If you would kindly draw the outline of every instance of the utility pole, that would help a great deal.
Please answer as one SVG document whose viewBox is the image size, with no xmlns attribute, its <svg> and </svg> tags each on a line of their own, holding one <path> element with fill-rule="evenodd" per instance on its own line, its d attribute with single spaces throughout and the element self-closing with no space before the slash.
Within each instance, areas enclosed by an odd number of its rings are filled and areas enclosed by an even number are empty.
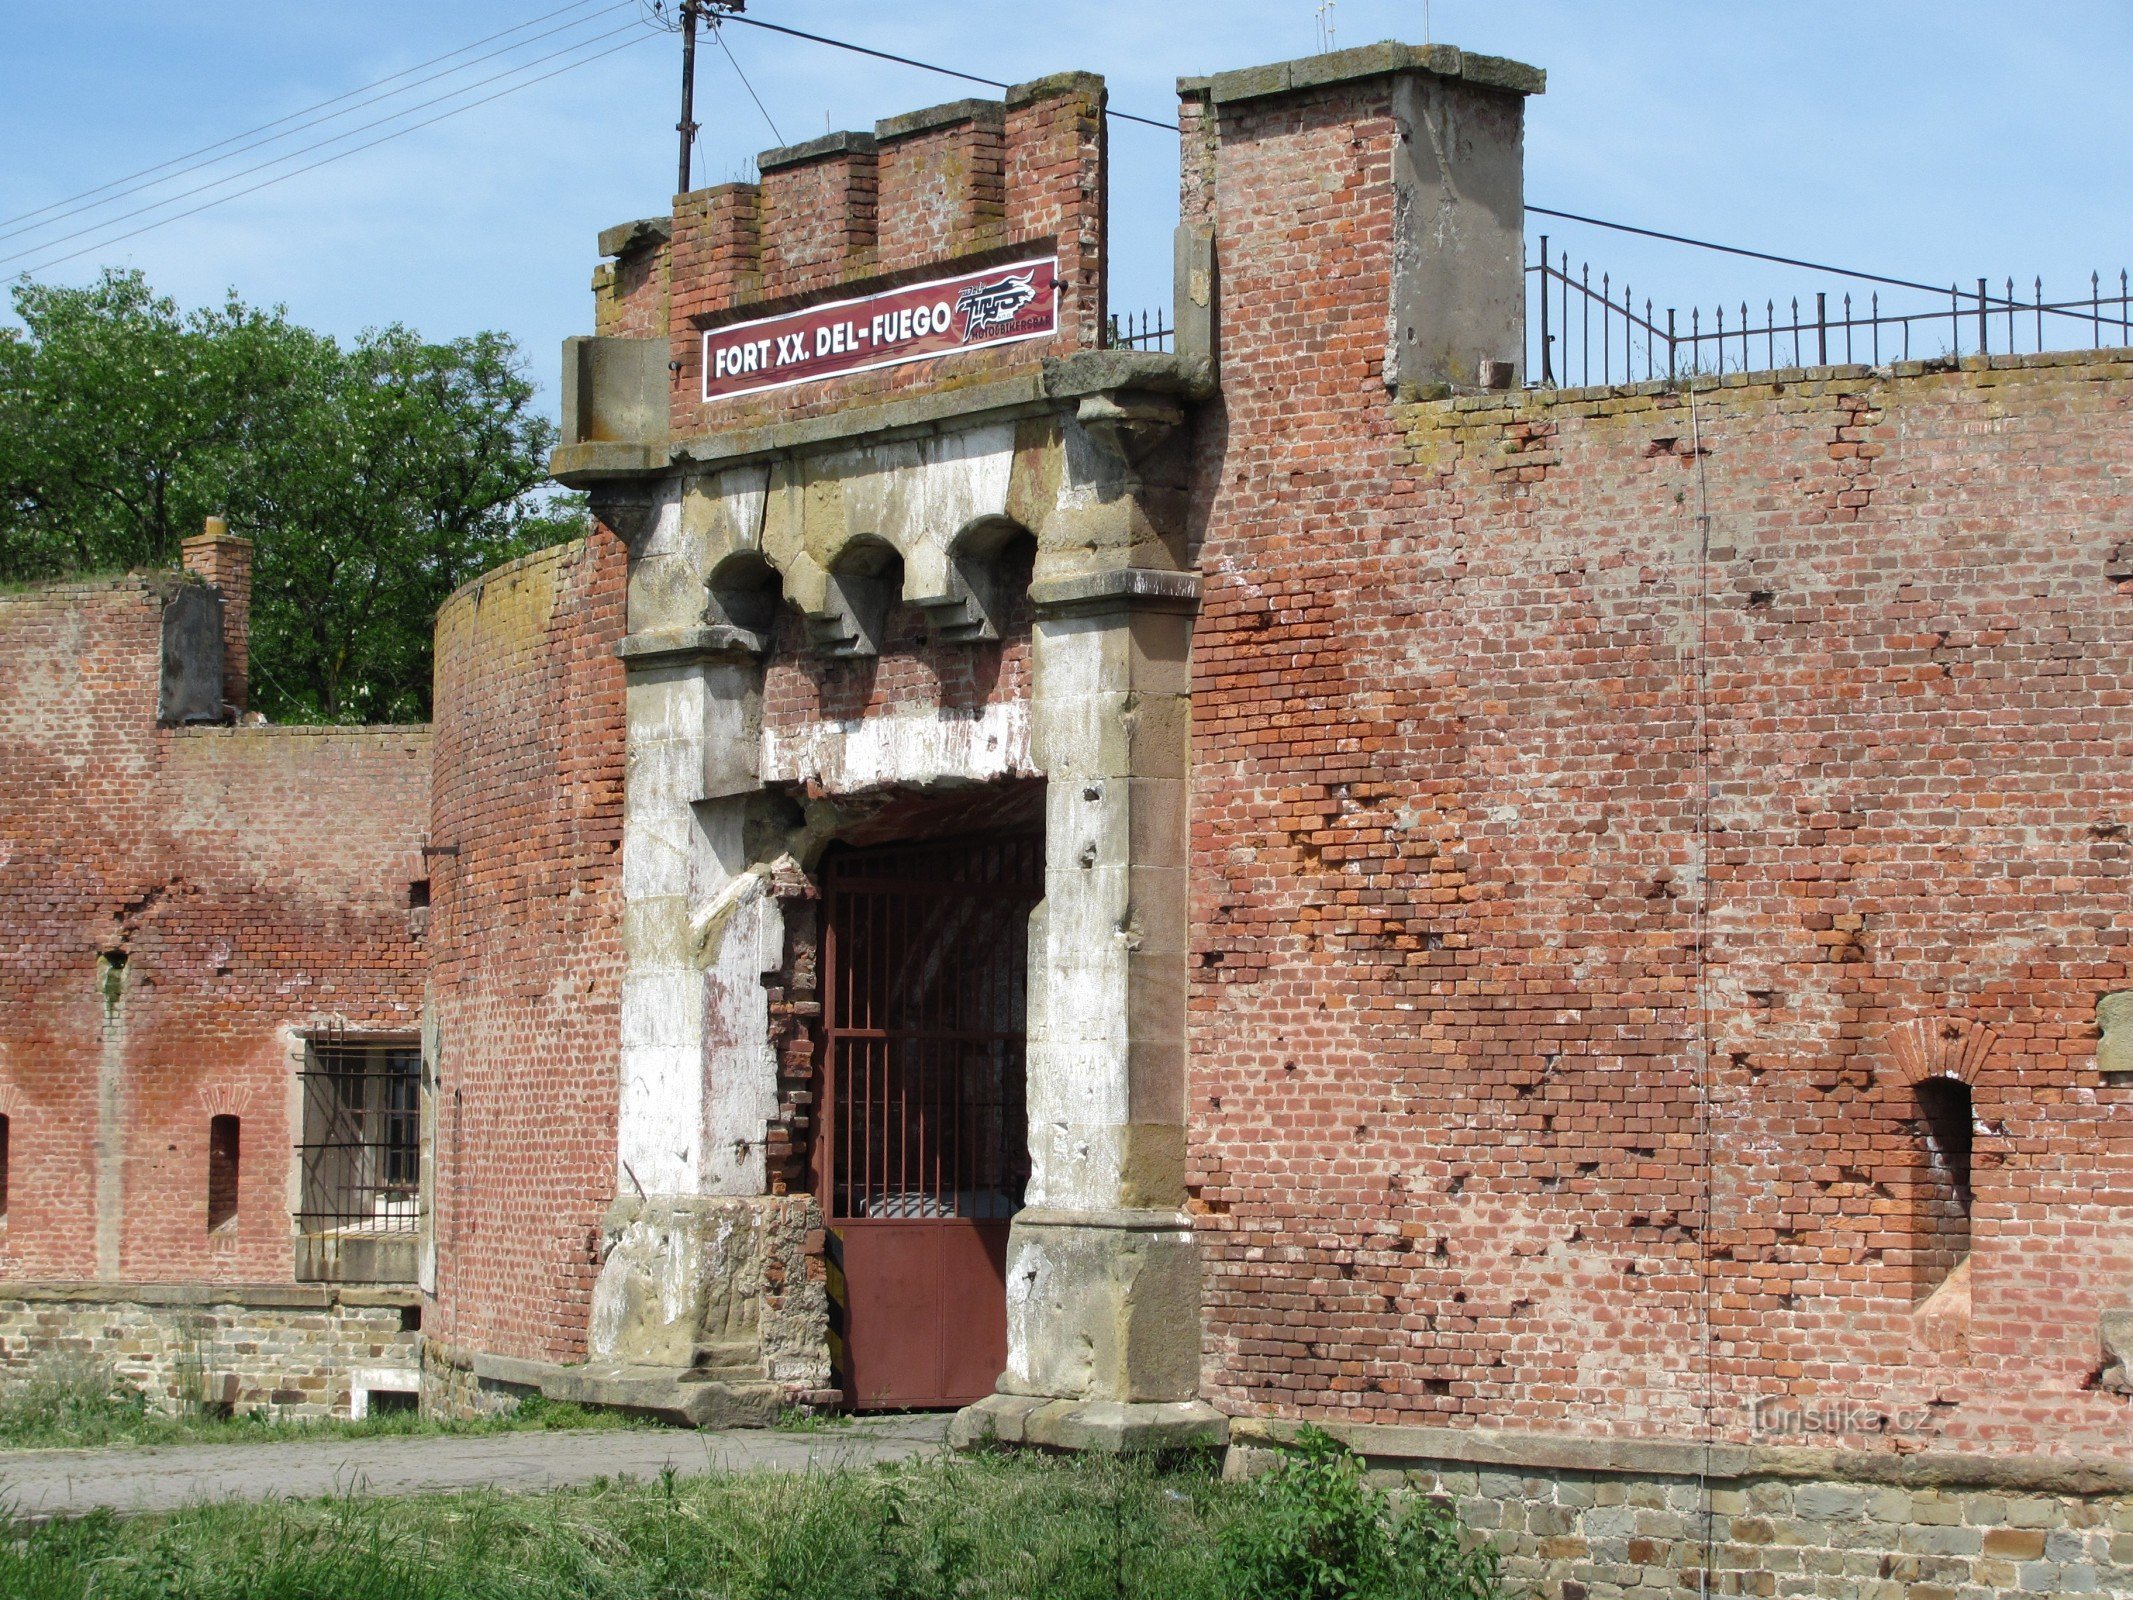
<svg viewBox="0 0 2133 1600">
<path fill-rule="evenodd" d="M 719 15 L 745 11 L 745 0 L 681 0 L 680 15 L 683 40 L 683 70 L 680 120 L 677 124 L 679 151 L 677 193 L 688 193 L 691 187 L 691 158 L 693 142 L 699 127 L 693 115 L 696 47 L 699 18 L 709 16 L 715 28 Z"/>
</svg>

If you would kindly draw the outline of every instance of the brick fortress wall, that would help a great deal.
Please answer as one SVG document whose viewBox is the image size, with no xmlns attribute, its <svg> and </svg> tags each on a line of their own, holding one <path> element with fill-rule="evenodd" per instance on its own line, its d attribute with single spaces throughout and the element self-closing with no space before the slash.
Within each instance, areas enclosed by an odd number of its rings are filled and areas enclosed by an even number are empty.
<svg viewBox="0 0 2133 1600">
<path fill-rule="evenodd" d="M 436 1307 L 425 1332 L 451 1348 L 550 1362 L 583 1359 L 591 1288 L 600 1264 L 600 1221 L 614 1190 L 617 1049 L 620 1036 L 623 666 L 613 651 L 623 632 L 624 548 L 608 530 L 544 551 L 493 571 L 454 594 L 438 615 L 430 998 Z"/>
<path fill-rule="evenodd" d="M 1394 131 L 1382 78 L 1222 110 L 1209 199 L 1221 233 L 1223 400 L 1201 422 L 1204 606 L 1195 641 L 1192 1149 L 1208 1280 L 1206 1386 L 1228 1409 L 1279 1416 L 1768 1442 L 1796 1418 L 1854 1449 L 2125 1453 L 2128 1400 L 2101 1381 L 2101 1320 L 2133 1305 L 2133 1102 L 2096 1063 L 2098 998 L 2128 986 L 2129 679 L 2123 484 L 2133 467 L 2133 369 L 2116 354 L 1728 378 L 1695 399 L 1659 389 L 1393 400 L 1383 385 Z M 1967 1081 L 1977 1113 L 1966 1285 L 1914 1086 L 1935 1074 Z"/>
<path fill-rule="evenodd" d="M 158 727 L 162 597 L 177 578 L 63 583 L 0 597 L 0 1115 L 7 1116 L 6 1215 L 0 1226 L 0 1281 L 287 1283 L 292 1279 L 291 1164 L 298 1133 L 292 1078 L 303 1030 L 415 1033 L 419 1023 L 421 941 L 408 903 L 428 814 L 429 736 L 426 728 Z M 207 1201 L 210 1120 L 240 1118 L 236 1219 L 211 1231 Z"/>
</svg>

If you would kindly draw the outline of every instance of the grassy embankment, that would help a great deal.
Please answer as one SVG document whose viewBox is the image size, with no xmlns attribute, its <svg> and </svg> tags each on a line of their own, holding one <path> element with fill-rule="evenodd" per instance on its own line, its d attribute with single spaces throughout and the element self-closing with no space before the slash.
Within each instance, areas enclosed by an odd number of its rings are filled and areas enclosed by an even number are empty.
<svg viewBox="0 0 2133 1600">
<path fill-rule="evenodd" d="M 1399 1511 L 1362 1479 L 1359 1464 L 1333 1446 L 1247 1484 L 1223 1482 L 1211 1461 L 980 1455 L 862 1468 L 614 1482 L 524 1497 L 495 1494 L 216 1505 L 152 1518 L 98 1516 L 0 1532 L 0 1594 L 15 1600 L 819 1600 L 1485 1600 L 1501 1600 L 1492 1557 L 1470 1551 L 1444 1511 L 1418 1498 Z"/>
</svg>

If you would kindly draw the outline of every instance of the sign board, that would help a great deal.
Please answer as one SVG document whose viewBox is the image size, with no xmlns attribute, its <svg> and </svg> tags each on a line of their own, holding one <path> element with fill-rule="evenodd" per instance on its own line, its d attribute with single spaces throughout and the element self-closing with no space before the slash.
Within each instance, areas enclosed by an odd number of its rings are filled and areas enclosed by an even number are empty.
<svg viewBox="0 0 2133 1600">
<path fill-rule="evenodd" d="M 1026 261 L 713 329 L 702 334 L 704 400 L 802 383 L 973 349 L 1050 336 L 1057 327 L 1058 266 L 1056 256 Z"/>
</svg>

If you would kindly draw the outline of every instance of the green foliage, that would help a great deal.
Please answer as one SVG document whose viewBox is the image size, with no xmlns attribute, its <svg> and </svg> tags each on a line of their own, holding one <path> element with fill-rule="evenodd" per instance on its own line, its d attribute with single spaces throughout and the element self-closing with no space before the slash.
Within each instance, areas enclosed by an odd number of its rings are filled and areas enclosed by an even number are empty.
<svg viewBox="0 0 2133 1600">
<path fill-rule="evenodd" d="M 219 308 L 183 313 L 135 272 L 110 271 L 84 289 L 18 282 L 12 298 L 25 330 L 0 333 L 0 583 L 177 564 L 180 543 L 214 513 L 254 542 L 253 705 L 282 720 L 380 721 L 421 719 L 429 714 L 431 622 L 438 604 L 459 584 L 512 557 L 582 532 L 582 502 L 542 494 L 553 427 L 530 409 L 535 391 L 509 338 L 493 333 L 432 344 L 399 325 L 366 332 L 349 346 L 231 297 Z"/>
<path fill-rule="evenodd" d="M 652 1427 L 642 1419 L 531 1395 L 513 1411 L 496 1417 L 463 1420 L 430 1418 L 411 1411 L 378 1413 L 360 1420 L 282 1417 L 270 1409 L 222 1415 L 187 1391 L 187 1372 L 197 1370 L 199 1358 L 190 1349 L 181 1351 L 177 1364 L 179 1399 L 176 1413 L 154 1408 L 138 1388 L 118 1378 L 112 1366 L 86 1356 L 60 1356 L 41 1362 L 27 1377 L 0 1390 L 0 1453 L 8 1449 L 259 1442 L 321 1438 L 493 1433 L 511 1431 Z"/>
<path fill-rule="evenodd" d="M 838 1467 L 833 1440 L 819 1447 L 824 1466 L 801 1473 L 675 1475 L 525 1496 L 476 1493 L 403 1499 L 223 1504 L 159 1516 L 0 1527 L 0 1594 L 46 1600 L 918 1600 L 1284 1600 L 1303 1595 L 1403 1596 L 1413 1600 L 1499 1600 L 1492 1557 L 1464 1552 L 1456 1522 L 1426 1501 L 1399 1514 L 1362 1478 L 1359 1464 L 1320 1434 L 1275 1471 L 1247 1485 L 1222 1482 L 1209 1459 L 1063 1458 L 1004 1452 L 864 1468 Z"/>
<path fill-rule="evenodd" d="M 1165 1472 L 1152 1464 L 1001 1457 L 939 1460 L 890 1467 L 660 1479 L 520 1497 L 481 1493 L 404 1500 L 222 1505 L 116 1522 L 106 1516 L 0 1532 L 0 1593 L 46 1600 L 549 1600 L 1117 1600 L 1225 1600 L 1210 1532 L 1232 1493 L 1207 1471 Z"/>
<path fill-rule="evenodd" d="M 1223 1536 L 1223 1558 L 1231 1593 L 1243 1600 L 1489 1600 L 1502 1594 L 1495 1552 L 1485 1542 L 1468 1549 L 1455 1517 L 1437 1503 L 1417 1498 L 1400 1511 L 1367 1477 L 1362 1459 L 1319 1429 L 1304 1428 L 1295 1447 L 1249 1485 L 1246 1504 Z"/>
</svg>

